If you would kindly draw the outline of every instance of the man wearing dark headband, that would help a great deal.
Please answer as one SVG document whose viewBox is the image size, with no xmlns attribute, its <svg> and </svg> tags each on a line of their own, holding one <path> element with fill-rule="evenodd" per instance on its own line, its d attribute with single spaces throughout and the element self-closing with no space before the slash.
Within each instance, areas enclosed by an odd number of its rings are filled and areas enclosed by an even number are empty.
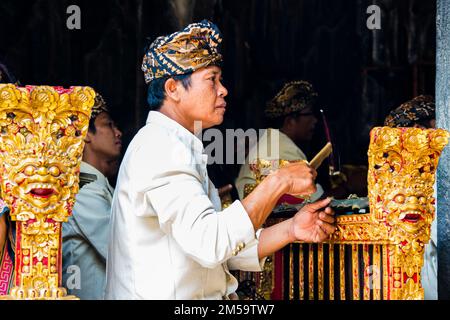
<svg viewBox="0 0 450 320">
<path fill-rule="evenodd" d="M 295 240 L 322 241 L 334 231 L 333 211 L 328 207 L 329 199 L 305 206 L 297 216 L 261 231 L 262 225 L 272 210 L 280 196 L 286 193 L 296 195 L 309 195 L 316 191 L 314 180 L 316 172 L 305 164 L 291 164 L 271 174 L 243 201 L 236 201 L 222 210 L 217 190 L 209 179 L 206 168 L 207 160 L 202 143 L 195 134 L 199 131 L 222 123 L 227 106 L 225 99 L 228 93 L 222 84 L 221 55 L 218 49 L 221 38 L 218 28 L 207 20 L 189 25 L 180 32 L 157 38 L 148 49 L 143 61 L 142 68 L 148 87 L 148 102 L 151 109 L 146 124 L 134 137 L 127 150 L 120 168 L 112 206 L 111 234 L 108 254 L 106 299 L 234 299 L 238 283 L 228 270 L 260 271 L 265 257 Z"/>
</svg>

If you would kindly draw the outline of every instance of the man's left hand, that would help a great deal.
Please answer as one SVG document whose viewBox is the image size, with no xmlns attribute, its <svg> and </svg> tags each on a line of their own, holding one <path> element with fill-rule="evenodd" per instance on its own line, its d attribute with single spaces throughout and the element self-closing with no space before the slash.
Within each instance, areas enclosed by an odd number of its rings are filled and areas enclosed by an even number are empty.
<svg viewBox="0 0 450 320">
<path fill-rule="evenodd" d="M 289 229 L 289 235 L 292 241 L 321 242 L 327 239 L 335 230 L 335 222 L 334 211 L 329 207 L 327 207 L 331 201 L 331 198 L 327 198 L 314 203 L 305 205 L 302 209 L 300 209 L 292 219 L 290 228 Z"/>
</svg>

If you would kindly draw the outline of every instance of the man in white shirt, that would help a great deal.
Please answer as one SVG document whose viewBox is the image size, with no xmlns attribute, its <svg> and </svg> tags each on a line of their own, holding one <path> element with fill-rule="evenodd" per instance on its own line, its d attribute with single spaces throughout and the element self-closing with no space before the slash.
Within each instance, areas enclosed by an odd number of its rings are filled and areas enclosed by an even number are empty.
<svg viewBox="0 0 450 320">
<path fill-rule="evenodd" d="M 228 270 L 260 271 L 265 257 L 295 240 L 322 241 L 334 231 L 333 211 L 327 207 L 329 199 L 306 206 L 293 218 L 261 231 L 261 226 L 282 194 L 309 195 L 316 191 L 314 183 L 315 171 L 306 165 L 298 163 L 287 166 L 270 175 L 242 202 L 236 201 L 222 211 L 217 190 L 209 180 L 206 168 L 207 160 L 202 143 L 195 134 L 196 125 L 199 121 L 205 129 L 221 123 L 226 109 L 225 97 L 228 92 L 221 82 L 220 54 L 217 46 L 221 42 L 220 33 L 215 24 L 205 21 L 189 25 L 181 31 L 155 40 L 144 57 L 142 68 L 149 87 L 148 100 L 151 109 L 146 124 L 134 137 L 127 150 L 120 168 L 112 206 L 111 234 L 107 265 L 106 299 L 227 299 L 233 297 L 238 283 Z"/>
<path fill-rule="evenodd" d="M 255 178 L 254 174 L 250 169 L 250 164 L 255 162 L 257 158 L 262 158 L 266 160 L 307 160 L 306 156 L 299 147 L 300 144 L 311 140 L 317 120 L 313 112 L 313 109 L 317 95 L 310 83 L 305 81 L 293 81 L 285 84 L 277 94 L 267 105 L 265 112 L 266 118 L 271 122 L 272 128 L 266 129 L 256 145 L 250 148 L 248 157 L 243 165 L 241 166 L 240 171 L 235 183 L 240 199 L 244 199 L 244 193 L 245 185 L 255 183 Z M 317 190 L 311 197 L 311 201 L 315 201 L 323 195 L 324 191 L 320 185 L 316 184 Z M 285 200 L 295 201 L 293 197 Z"/>
</svg>

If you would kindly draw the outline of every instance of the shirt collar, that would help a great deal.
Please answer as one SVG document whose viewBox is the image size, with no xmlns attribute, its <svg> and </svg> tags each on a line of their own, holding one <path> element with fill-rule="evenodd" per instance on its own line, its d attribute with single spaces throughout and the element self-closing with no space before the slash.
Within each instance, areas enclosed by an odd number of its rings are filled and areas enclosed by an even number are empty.
<svg viewBox="0 0 450 320">
<path fill-rule="evenodd" d="M 97 177 L 97 179 L 100 183 L 100 181 L 107 186 L 110 191 L 114 189 L 112 187 L 109 183 L 108 179 L 97 169 L 93 166 L 86 162 L 82 161 L 80 167 L 80 172 L 96 175 Z"/>
<path fill-rule="evenodd" d="M 88 173 L 89 174 L 93 174 L 97 176 L 98 177 L 104 177 L 104 175 L 97 169 L 93 166 L 86 162 L 82 161 L 80 167 L 80 172 Z"/>
<path fill-rule="evenodd" d="M 176 133 L 187 146 L 192 147 L 192 150 L 199 154 L 203 154 L 204 152 L 203 143 L 199 138 L 177 122 L 158 111 L 150 111 L 146 122 L 147 124 L 154 123 L 160 125 L 173 132 Z"/>
</svg>

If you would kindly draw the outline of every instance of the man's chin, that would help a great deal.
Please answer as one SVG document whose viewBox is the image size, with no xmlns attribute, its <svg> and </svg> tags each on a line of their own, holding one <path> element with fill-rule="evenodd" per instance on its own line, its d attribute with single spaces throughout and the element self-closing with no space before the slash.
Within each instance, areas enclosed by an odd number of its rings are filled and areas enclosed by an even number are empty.
<svg viewBox="0 0 450 320">
<path fill-rule="evenodd" d="M 216 118 L 208 124 L 202 124 L 204 125 L 203 129 L 206 129 L 219 125 L 223 123 L 224 117 L 222 114 L 221 116 L 214 117 Z"/>
</svg>

